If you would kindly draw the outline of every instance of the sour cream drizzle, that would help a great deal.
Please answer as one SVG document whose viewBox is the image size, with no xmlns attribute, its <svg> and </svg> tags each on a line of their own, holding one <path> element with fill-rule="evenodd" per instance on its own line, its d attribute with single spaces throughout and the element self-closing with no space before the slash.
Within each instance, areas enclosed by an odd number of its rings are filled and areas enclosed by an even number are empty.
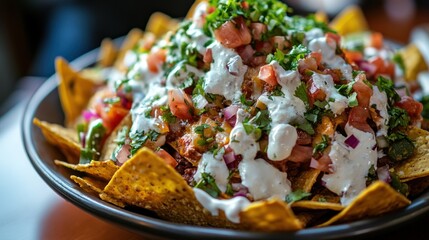
<svg viewBox="0 0 429 240">
<path fill-rule="evenodd" d="M 345 130 L 347 137 L 345 137 L 339 133 L 335 133 L 331 148 L 329 155 L 332 161 L 331 167 L 333 172 L 332 174 L 325 174 L 322 178 L 327 188 L 341 197 L 341 204 L 346 207 L 360 192 L 366 188 L 366 178 L 369 169 L 372 165 L 376 168 L 378 155 L 376 147 L 376 141 L 374 135 L 371 133 L 361 131 L 347 124 Z M 359 144 L 354 149 L 346 145 L 345 139 L 353 134 L 359 140 Z"/>
<path fill-rule="evenodd" d="M 377 126 L 379 129 L 377 132 L 377 136 L 387 136 L 388 132 L 388 124 L 387 126 L 390 117 L 389 116 L 387 108 L 388 107 L 388 103 L 387 96 L 385 92 L 380 92 L 377 86 L 373 86 L 373 94 L 370 99 L 370 106 L 375 105 L 377 110 L 378 110 L 381 118 L 376 121 L 375 122 Z"/>
<path fill-rule="evenodd" d="M 342 113 L 348 106 L 348 99 L 344 96 L 338 93 L 338 90 L 336 89 L 331 75 L 325 75 L 317 73 L 314 72 L 312 76 L 313 82 L 317 88 L 322 90 L 325 92 L 326 96 L 325 100 L 327 101 L 329 106 L 333 113 L 338 115 Z"/>
</svg>

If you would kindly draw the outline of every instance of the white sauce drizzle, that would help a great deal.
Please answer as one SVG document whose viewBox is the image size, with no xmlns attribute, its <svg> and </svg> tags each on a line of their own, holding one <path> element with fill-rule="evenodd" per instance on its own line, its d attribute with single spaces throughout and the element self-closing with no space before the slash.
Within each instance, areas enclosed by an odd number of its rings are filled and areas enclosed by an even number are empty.
<svg viewBox="0 0 429 240">
<path fill-rule="evenodd" d="M 387 96 L 385 92 L 380 92 L 377 86 L 373 86 L 373 94 L 370 99 L 370 106 L 375 105 L 376 105 L 376 108 L 379 112 L 381 118 L 377 121 L 375 122 L 379 130 L 377 131 L 376 135 L 379 136 L 387 136 L 388 130 L 388 126 L 389 116 L 387 108 L 388 107 L 388 103 Z"/>
<path fill-rule="evenodd" d="M 219 42 L 216 41 L 207 48 L 212 48 L 212 54 L 214 62 L 210 64 L 211 68 L 206 74 L 205 82 L 203 87 L 206 93 L 218 94 L 224 96 L 228 100 L 239 99 L 242 93 L 241 88 L 243 81 L 244 75 L 247 70 L 247 66 L 243 64 L 241 57 L 235 52 L 231 49 L 223 47 Z"/>
<path fill-rule="evenodd" d="M 229 171 L 227 167 L 223 158 L 224 151 L 219 151 L 215 157 L 211 151 L 203 154 L 198 166 L 197 171 L 194 175 L 194 180 L 198 183 L 201 179 L 201 174 L 206 173 L 210 174 L 214 179 L 219 189 L 223 192 L 225 192 L 228 181 Z"/>
<path fill-rule="evenodd" d="M 310 51 L 315 52 L 320 52 L 322 55 L 322 63 L 328 65 L 328 67 L 335 69 L 339 69 L 342 73 L 345 78 L 350 81 L 352 80 L 352 70 L 351 65 L 347 64 L 345 60 L 336 54 L 336 50 L 337 46 L 335 41 L 327 41 L 326 37 L 322 37 L 311 40 L 308 47 Z"/>
<path fill-rule="evenodd" d="M 341 204 L 346 207 L 360 192 L 366 188 L 366 177 L 372 164 L 376 169 L 376 165 L 378 156 L 374 134 L 361 131 L 348 124 L 344 127 L 348 137 L 354 135 L 359 140 L 359 144 L 353 149 L 345 144 L 346 137 L 343 136 L 339 133 L 335 133 L 331 148 L 329 155 L 332 161 L 331 167 L 333 172 L 332 174 L 325 174 L 322 178 L 327 188 L 341 197 Z"/>
<path fill-rule="evenodd" d="M 333 113 L 338 115 L 342 113 L 348 106 L 348 98 L 338 93 L 338 90 L 336 89 L 331 75 L 325 75 L 314 72 L 312 76 L 313 82 L 315 86 L 319 89 L 323 90 L 325 92 L 326 96 L 325 100 L 327 101 L 329 106 Z M 335 100 L 333 101 L 329 100 L 331 99 Z"/>
<path fill-rule="evenodd" d="M 240 221 L 239 213 L 246 207 L 251 203 L 247 198 L 240 196 L 225 200 L 221 200 L 213 198 L 209 194 L 202 190 L 197 188 L 193 188 L 195 196 L 204 208 L 208 210 L 214 216 L 219 216 L 219 210 L 223 210 L 226 216 L 231 222 L 235 223 L 239 223 Z"/>
<path fill-rule="evenodd" d="M 182 63 L 177 64 L 169 74 L 167 77 L 166 86 L 169 88 L 177 88 L 181 86 L 187 78 L 191 76 L 195 79 L 199 77 L 203 76 L 204 73 L 198 69 L 192 66 L 182 62 Z"/>
</svg>

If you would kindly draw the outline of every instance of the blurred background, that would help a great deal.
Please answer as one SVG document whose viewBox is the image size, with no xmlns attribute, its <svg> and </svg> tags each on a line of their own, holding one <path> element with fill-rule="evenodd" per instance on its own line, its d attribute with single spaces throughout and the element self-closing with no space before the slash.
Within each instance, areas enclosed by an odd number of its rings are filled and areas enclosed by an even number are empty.
<svg viewBox="0 0 429 240">
<path fill-rule="evenodd" d="M 116 1 L 112 0 L 0 0 L 0 116 L 4 113 L 23 97 L 19 93 L 39 85 L 45 79 L 54 73 L 54 58 L 61 55 L 70 61 L 92 49 L 98 47 L 104 37 L 114 38 L 125 35 L 131 28 L 138 27 L 143 29 L 151 13 L 157 11 L 163 12 L 173 17 L 183 17 L 192 4 L 193 0 L 168 0 L 149 1 L 127 0 Z M 345 7 L 353 3 L 361 5 L 371 30 L 382 32 L 385 37 L 401 43 L 407 43 L 412 29 L 416 26 L 429 21 L 429 1 L 422 0 L 290 0 L 285 2 L 292 6 L 297 14 L 303 14 L 320 10 L 327 12 L 331 18 Z"/>
</svg>

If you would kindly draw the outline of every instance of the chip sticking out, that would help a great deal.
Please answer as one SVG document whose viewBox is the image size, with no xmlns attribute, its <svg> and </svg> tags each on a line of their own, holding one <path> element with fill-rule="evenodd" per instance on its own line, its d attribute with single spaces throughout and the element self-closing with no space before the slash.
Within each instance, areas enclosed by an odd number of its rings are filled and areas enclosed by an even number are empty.
<svg viewBox="0 0 429 240">
<path fill-rule="evenodd" d="M 301 172 L 296 176 L 294 176 L 291 182 L 292 182 L 292 188 L 295 190 L 300 189 L 304 191 L 305 192 L 311 192 L 313 185 L 315 184 L 320 173 L 320 170 L 310 168 Z"/>
<path fill-rule="evenodd" d="M 70 178 L 71 179 L 75 182 L 85 191 L 89 193 L 93 193 L 98 194 L 102 193 L 102 191 L 107 184 L 107 182 L 92 178 L 88 177 L 80 177 L 73 175 L 71 175 Z"/>
<path fill-rule="evenodd" d="M 241 224 L 235 224 L 229 221 L 225 218 L 225 214 L 221 211 L 219 216 L 213 216 L 206 210 L 201 205 L 196 198 L 193 190 L 180 175 L 161 158 L 147 148 L 142 148 L 118 170 L 100 195 L 101 198 L 114 204 L 117 202 L 148 209 L 156 212 L 159 217 L 170 221 L 197 225 L 232 228 L 255 229 L 263 231 L 276 231 L 297 230 L 302 228 L 300 221 L 296 218 L 288 205 L 279 200 L 272 200 L 252 203 L 245 208 L 240 214 Z"/>
<path fill-rule="evenodd" d="M 135 29 L 130 30 L 123 42 L 117 56 L 115 63 L 115 67 L 119 69 L 123 69 L 124 68 L 123 63 L 124 58 L 127 52 L 135 47 L 139 40 L 143 37 L 143 31 L 137 28 L 133 28 Z"/>
<path fill-rule="evenodd" d="M 67 127 L 72 127 L 77 119 L 82 113 L 82 112 L 87 105 L 90 99 L 96 90 L 97 84 L 90 79 L 83 77 L 82 75 L 71 68 L 66 60 L 60 57 L 57 57 L 55 63 L 56 69 L 59 82 L 59 86 L 58 86 L 61 103 L 65 114 L 65 122 Z"/>
<path fill-rule="evenodd" d="M 40 128 L 47 141 L 51 144 L 58 147 L 65 156 L 70 163 L 77 163 L 79 159 L 80 155 L 81 146 L 78 142 L 78 138 L 77 133 L 75 130 L 68 129 L 56 124 L 48 123 L 44 121 L 38 120 L 40 119 L 34 118 L 33 123 Z"/>
<path fill-rule="evenodd" d="M 57 160 L 54 160 L 55 164 L 57 165 L 66 167 L 70 169 L 88 174 L 102 180 L 109 181 L 112 177 L 114 174 L 119 168 L 114 162 L 109 160 L 105 161 L 92 161 L 88 164 L 72 164 Z"/>
<path fill-rule="evenodd" d="M 291 203 L 291 206 L 293 209 L 298 208 L 303 209 L 322 210 L 327 210 L 340 211 L 344 209 L 344 208 L 345 207 L 338 203 L 325 202 L 306 200 L 301 200 L 303 201 L 298 201 Z"/>
<path fill-rule="evenodd" d="M 409 159 L 405 161 L 400 163 L 394 167 L 394 171 L 399 177 L 403 182 L 409 181 L 418 178 L 429 176 L 429 132 L 418 128 L 413 127 L 408 130 L 407 136 L 415 143 L 416 148 L 414 155 Z"/>
<path fill-rule="evenodd" d="M 102 160 L 113 160 L 112 155 L 118 145 L 118 141 L 117 139 L 118 135 L 124 128 L 131 129 L 132 121 L 131 116 L 129 113 L 128 115 L 124 117 L 118 125 L 109 136 L 106 140 L 101 151 L 100 158 Z"/>
<path fill-rule="evenodd" d="M 153 33 L 156 37 L 160 37 L 164 35 L 166 33 L 170 31 L 173 31 L 177 29 L 179 25 L 179 21 L 170 17 L 167 15 L 163 13 L 159 12 L 154 12 L 150 17 L 146 26 L 146 27 L 145 31 L 148 32 Z"/>
<path fill-rule="evenodd" d="M 332 28 L 336 31 L 341 35 L 344 35 L 352 33 L 365 31 L 368 30 L 368 25 L 366 21 L 365 17 L 360 7 L 356 6 L 357 5 L 353 5 L 346 8 L 342 11 L 333 19 L 329 25 Z"/>
<path fill-rule="evenodd" d="M 395 190 L 389 185 L 382 181 L 376 181 L 360 193 L 346 208 L 326 222 L 317 226 L 320 227 L 327 226 L 336 223 L 348 222 L 360 219 L 378 216 L 385 213 L 394 211 L 402 208 L 412 203 L 407 198 Z"/>
<path fill-rule="evenodd" d="M 400 55 L 403 61 L 405 70 L 405 79 L 408 81 L 414 81 L 417 79 L 417 75 L 421 72 L 428 69 L 428 66 L 427 66 L 424 58 L 418 47 L 414 44 L 409 44 L 398 52 Z"/>
<path fill-rule="evenodd" d="M 245 225 L 249 229 L 260 231 L 270 232 L 281 231 L 294 231 L 302 229 L 303 225 L 299 219 L 295 215 L 289 206 L 289 205 L 278 199 L 269 199 L 271 200 L 261 201 L 255 202 L 243 210 L 240 214 L 241 224 Z"/>
<path fill-rule="evenodd" d="M 114 43 L 111 39 L 107 38 L 105 39 L 103 39 L 101 44 L 98 62 L 102 67 L 109 67 L 113 65 L 118 54 L 118 50 Z"/>
</svg>

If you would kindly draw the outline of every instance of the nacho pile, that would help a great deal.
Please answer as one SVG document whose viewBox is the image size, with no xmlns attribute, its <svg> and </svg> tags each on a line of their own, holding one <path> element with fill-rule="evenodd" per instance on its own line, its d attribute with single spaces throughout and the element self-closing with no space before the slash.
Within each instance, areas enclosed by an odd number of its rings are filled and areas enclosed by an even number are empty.
<svg viewBox="0 0 429 240">
<path fill-rule="evenodd" d="M 35 119 L 34 123 L 41 128 L 46 140 L 62 149 L 65 159 L 54 160 L 57 165 L 71 169 L 76 173 L 70 177 L 84 190 L 120 207 L 139 207 L 153 211 L 161 218 L 174 222 L 196 225 L 270 232 L 277 231 L 295 231 L 310 227 L 321 227 L 373 217 L 401 209 L 410 204 L 409 194 L 415 196 L 429 186 L 429 133 L 420 128 L 422 104 L 412 98 L 410 84 L 422 65 L 419 56 L 407 59 L 406 54 L 413 54 L 414 50 L 391 50 L 385 46 L 381 34 L 369 32 L 358 7 L 351 7 L 328 25 L 312 15 L 306 17 L 294 16 L 290 8 L 278 0 L 258 1 L 209 0 L 196 2 L 182 23 L 159 12 L 153 15 L 145 32 L 134 28 L 121 46 L 115 46 L 111 40 L 103 41 L 98 62 L 90 68 L 76 72 L 62 57 L 56 60 L 60 98 L 66 118 L 64 127 Z M 350 26 L 351 16 L 356 16 Z"/>
</svg>

